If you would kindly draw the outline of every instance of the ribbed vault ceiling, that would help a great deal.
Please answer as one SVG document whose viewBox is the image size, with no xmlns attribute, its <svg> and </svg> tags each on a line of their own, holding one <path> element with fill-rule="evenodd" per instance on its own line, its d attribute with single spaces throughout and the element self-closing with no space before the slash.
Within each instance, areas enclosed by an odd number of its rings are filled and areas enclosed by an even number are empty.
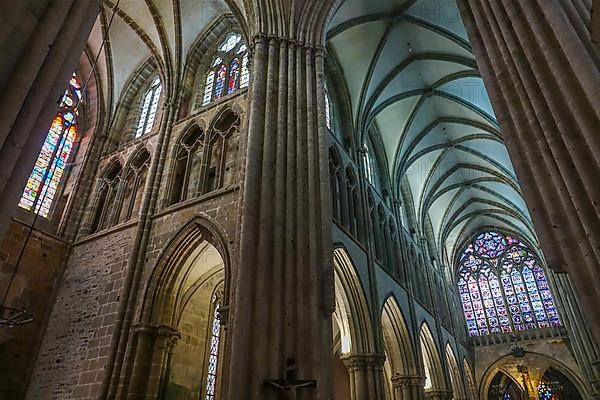
<svg viewBox="0 0 600 400">
<path fill-rule="evenodd" d="M 536 243 L 531 221 L 473 55 L 454 0 L 344 0 L 328 25 L 328 50 L 342 72 L 350 103 L 355 131 L 364 133 L 372 126 L 378 131 L 385 149 L 384 158 L 397 193 L 401 179 L 406 179 L 411 189 L 419 225 L 425 227 L 428 217 L 432 223 L 437 247 L 449 257 L 474 233 L 492 227 L 515 233 L 527 240 Z"/>
<path fill-rule="evenodd" d="M 88 41 L 89 53 L 94 57 L 98 54 L 104 37 L 109 38 L 98 58 L 98 67 L 104 98 L 109 109 L 114 109 L 128 81 L 147 59 L 153 57 L 161 71 L 168 75 L 173 75 L 177 68 L 183 66 L 193 44 L 201 33 L 223 14 L 231 14 L 232 10 L 224 0 L 135 0 L 121 1 L 117 8 L 117 0 L 103 0 L 100 14 Z M 230 0 L 229 4 L 236 5 L 239 11 L 242 6 L 242 0 Z M 115 9 L 114 19 L 110 22 Z"/>
</svg>

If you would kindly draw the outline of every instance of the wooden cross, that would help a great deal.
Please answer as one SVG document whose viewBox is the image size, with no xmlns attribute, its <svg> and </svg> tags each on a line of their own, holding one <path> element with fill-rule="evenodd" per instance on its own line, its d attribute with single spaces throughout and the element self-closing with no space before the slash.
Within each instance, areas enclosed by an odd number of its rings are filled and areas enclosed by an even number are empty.
<svg viewBox="0 0 600 400">
<path fill-rule="evenodd" d="M 294 360 L 290 358 L 291 359 L 287 359 L 286 375 L 286 379 L 270 379 L 264 380 L 265 384 L 283 391 L 285 395 L 284 400 L 297 400 L 298 396 L 298 390 L 302 388 L 316 388 L 317 384 L 316 380 L 302 380 L 295 378 L 295 369 Z"/>
</svg>

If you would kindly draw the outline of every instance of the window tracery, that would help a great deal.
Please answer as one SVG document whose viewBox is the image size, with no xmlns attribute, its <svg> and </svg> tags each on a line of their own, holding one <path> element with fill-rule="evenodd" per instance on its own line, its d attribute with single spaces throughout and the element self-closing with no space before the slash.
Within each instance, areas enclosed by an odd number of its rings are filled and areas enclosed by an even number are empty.
<svg viewBox="0 0 600 400">
<path fill-rule="evenodd" d="M 19 207 L 33 212 L 47 219 L 57 193 L 69 158 L 72 152 L 78 134 L 79 112 L 79 105 L 82 95 L 80 82 L 75 72 L 70 79 L 69 84 L 62 97 L 59 111 L 51 125 L 43 145 L 19 202 Z"/>
<path fill-rule="evenodd" d="M 364 169 L 365 175 L 367 179 L 370 184 L 377 188 L 378 187 L 377 182 L 378 177 L 376 161 L 372 153 L 372 146 L 369 139 L 366 143 L 364 149 Z"/>
<path fill-rule="evenodd" d="M 151 85 L 146 91 L 142 100 L 142 105 L 136 130 L 135 138 L 138 138 L 145 134 L 149 133 L 152 130 L 154 123 L 162 89 L 162 84 L 159 77 L 156 75 Z"/>
<path fill-rule="evenodd" d="M 219 305 L 215 299 L 213 316 L 210 334 L 210 344 L 208 360 L 208 365 L 206 377 L 206 387 L 205 400 L 214 400 L 216 397 L 216 383 L 217 379 L 220 339 L 221 329 L 221 325 L 218 311 Z"/>
<path fill-rule="evenodd" d="M 561 324 L 545 273 L 537 258 L 524 243 L 514 237 L 495 232 L 485 232 L 476 237 L 462 252 L 459 260 L 458 277 L 457 283 L 463 306 L 469 336 L 476 336 L 558 326 Z"/>
<path fill-rule="evenodd" d="M 166 199 L 167 204 L 173 204 L 190 199 L 203 194 L 229 186 L 236 181 L 237 156 L 239 149 L 239 130 L 240 116 L 231 110 L 227 110 L 217 117 L 212 127 L 206 134 L 198 128 L 191 130 L 178 144 L 175 151 L 173 162 L 173 175 L 170 186 L 170 192 Z"/>
<path fill-rule="evenodd" d="M 249 61 L 248 48 L 242 39 L 242 35 L 235 32 L 230 32 L 217 48 L 217 53 L 214 57 L 206 74 L 203 95 L 201 105 L 204 106 L 208 104 L 212 101 L 233 93 L 239 89 L 247 87 L 249 83 Z"/>
<path fill-rule="evenodd" d="M 100 179 L 97 192 L 97 198 L 95 204 L 95 211 L 90 229 L 92 233 L 108 228 L 114 224 L 114 218 L 120 210 L 115 206 L 121 181 L 122 166 L 118 163 L 109 166 Z"/>
</svg>

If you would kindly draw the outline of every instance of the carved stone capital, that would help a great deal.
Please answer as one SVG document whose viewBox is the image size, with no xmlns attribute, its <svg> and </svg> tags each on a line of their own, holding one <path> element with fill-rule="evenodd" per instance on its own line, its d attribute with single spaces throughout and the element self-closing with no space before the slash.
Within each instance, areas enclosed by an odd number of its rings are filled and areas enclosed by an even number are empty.
<svg viewBox="0 0 600 400">
<path fill-rule="evenodd" d="M 264 34 L 260 33 L 253 36 L 251 48 L 253 48 L 259 43 L 263 44 L 284 45 L 287 47 L 296 48 L 298 47 L 313 51 L 315 56 L 324 58 L 326 54 L 326 50 L 323 46 L 319 45 L 312 44 L 300 41 L 292 38 L 279 36 L 271 34 Z"/>
<path fill-rule="evenodd" d="M 392 377 L 391 379 L 393 387 L 394 388 L 402 388 L 410 386 L 412 386 L 412 384 L 413 376 L 401 375 L 399 373 L 395 373 Z"/>
<path fill-rule="evenodd" d="M 391 378 L 394 388 L 400 388 L 405 386 L 414 387 L 423 387 L 425 384 L 425 377 L 418 375 L 402 375 L 396 372 Z"/>
<path fill-rule="evenodd" d="M 177 329 L 171 327 L 166 325 L 139 324 L 138 324 L 133 327 L 135 334 L 140 335 L 147 335 L 156 338 L 160 337 L 168 339 L 170 341 L 174 341 L 178 340 L 181 336 Z"/>
<path fill-rule="evenodd" d="M 345 365 L 349 371 L 357 370 L 372 369 L 382 369 L 385 361 L 385 355 L 375 354 L 352 354 L 343 357 L 342 360 Z"/>
<path fill-rule="evenodd" d="M 429 391 L 425 393 L 425 398 L 428 400 L 452 400 L 453 398 L 453 393 L 452 391 L 444 390 L 438 390 L 434 391 Z"/>
</svg>

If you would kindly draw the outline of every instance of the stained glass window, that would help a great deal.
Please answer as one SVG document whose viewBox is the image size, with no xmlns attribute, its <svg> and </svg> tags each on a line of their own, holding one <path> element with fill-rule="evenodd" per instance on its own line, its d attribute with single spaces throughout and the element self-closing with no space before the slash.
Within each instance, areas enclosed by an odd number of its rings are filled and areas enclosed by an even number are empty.
<svg viewBox="0 0 600 400">
<path fill-rule="evenodd" d="M 246 51 L 242 58 L 242 69 L 240 83 L 240 87 L 243 88 L 248 87 L 249 83 L 249 59 L 247 51 Z"/>
<path fill-rule="evenodd" d="M 48 217 L 52 204 L 57 192 L 78 132 L 79 103 L 81 98 L 81 86 L 77 75 L 73 74 L 69 82 L 69 86 L 63 95 L 60 105 L 60 110 L 51 125 L 43 145 L 19 202 L 20 207 L 44 217 Z"/>
<path fill-rule="evenodd" d="M 212 94 L 215 72 L 213 71 L 209 71 L 206 78 L 204 93 L 202 103 L 203 106 L 211 102 Z"/>
<path fill-rule="evenodd" d="M 217 52 L 212 61 L 206 76 L 201 104 L 203 107 L 212 101 L 233 93 L 240 88 L 246 88 L 249 84 L 249 59 L 247 46 L 239 33 L 229 33 L 217 48 Z"/>
<path fill-rule="evenodd" d="M 226 67 L 223 63 L 217 72 L 217 75 L 216 84 L 214 92 L 214 98 L 216 99 L 221 98 L 223 94 L 225 81 L 227 77 L 227 71 Z"/>
<path fill-rule="evenodd" d="M 218 314 L 218 306 L 215 306 L 212 323 L 210 343 L 210 351 L 208 361 L 208 366 L 206 380 L 206 389 L 205 400 L 214 400 L 216 396 L 215 393 L 217 374 L 218 359 L 220 335 L 221 326 Z"/>
<path fill-rule="evenodd" d="M 557 398 L 553 395 L 552 391 L 551 386 L 546 383 L 547 382 L 541 381 L 538 388 L 539 397 L 538 395 L 539 400 L 554 400 Z"/>
<path fill-rule="evenodd" d="M 537 257 L 518 239 L 495 232 L 486 232 L 481 234 L 465 247 L 459 258 L 457 284 L 462 303 L 469 336 L 479 336 L 494 333 L 508 333 L 527 329 L 546 328 L 561 325 L 560 321 L 546 277 Z"/>
<path fill-rule="evenodd" d="M 137 138 L 148 133 L 152 130 L 162 90 L 162 85 L 159 77 L 157 76 L 153 81 L 150 87 L 145 93 L 142 101 L 142 105 L 135 136 Z"/>
<path fill-rule="evenodd" d="M 238 58 L 234 58 L 230 65 L 229 70 L 229 76 L 228 89 L 227 93 L 229 94 L 234 92 L 238 87 L 239 83 L 240 67 Z"/>
<path fill-rule="evenodd" d="M 240 43 L 240 42 L 242 38 L 240 34 L 236 33 L 229 33 L 219 47 L 219 51 L 224 52 L 229 52 L 235 48 L 238 43 Z"/>
</svg>

